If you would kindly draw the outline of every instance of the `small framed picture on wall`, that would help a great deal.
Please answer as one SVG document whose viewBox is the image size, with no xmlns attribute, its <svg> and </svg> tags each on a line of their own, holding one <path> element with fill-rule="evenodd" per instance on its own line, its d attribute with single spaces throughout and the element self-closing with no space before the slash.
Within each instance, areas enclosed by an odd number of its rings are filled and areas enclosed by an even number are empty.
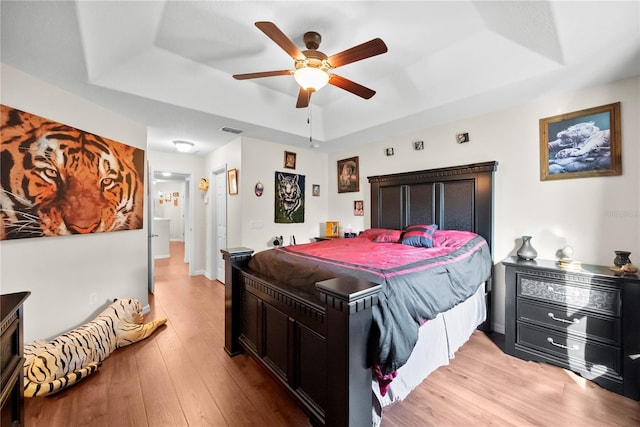
<svg viewBox="0 0 640 427">
<path fill-rule="evenodd" d="M 357 200 L 355 201 L 354 202 L 354 215 L 357 216 L 364 216 L 364 201 L 362 200 Z"/>
<path fill-rule="evenodd" d="M 234 195 L 238 194 L 238 173 L 237 169 L 232 169 L 228 170 L 228 191 L 230 195 Z"/>
<path fill-rule="evenodd" d="M 296 153 L 292 152 L 286 151 L 284 153 L 284 168 L 292 169 L 296 169 Z"/>
</svg>

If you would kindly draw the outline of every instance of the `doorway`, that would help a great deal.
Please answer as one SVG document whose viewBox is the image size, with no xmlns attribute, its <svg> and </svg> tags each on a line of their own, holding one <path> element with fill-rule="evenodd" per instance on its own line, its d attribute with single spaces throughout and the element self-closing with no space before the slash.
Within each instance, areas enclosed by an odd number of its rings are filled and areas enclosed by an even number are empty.
<svg viewBox="0 0 640 427">
<path fill-rule="evenodd" d="M 148 211 L 149 225 L 149 264 L 148 269 L 149 275 L 148 284 L 149 290 L 152 294 L 154 290 L 155 274 L 154 261 L 158 258 L 169 257 L 169 241 L 184 241 L 184 262 L 189 264 L 189 274 L 193 276 L 193 267 L 191 257 L 193 253 L 193 229 L 192 225 L 194 216 L 192 199 L 193 187 L 193 181 L 192 174 L 187 172 L 164 170 L 153 170 L 149 184 Z"/>
</svg>

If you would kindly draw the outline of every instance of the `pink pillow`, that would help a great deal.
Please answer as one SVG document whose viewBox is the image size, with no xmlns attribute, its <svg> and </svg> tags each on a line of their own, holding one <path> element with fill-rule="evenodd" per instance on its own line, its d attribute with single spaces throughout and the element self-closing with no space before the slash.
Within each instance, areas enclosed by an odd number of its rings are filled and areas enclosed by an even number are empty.
<svg viewBox="0 0 640 427">
<path fill-rule="evenodd" d="M 360 233 L 358 237 L 364 238 L 368 239 L 372 241 L 379 235 L 381 234 L 393 230 L 378 228 L 372 228 L 364 231 Z"/>
<path fill-rule="evenodd" d="M 375 237 L 373 241 L 379 243 L 398 243 L 400 239 L 401 234 L 401 230 L 388 230 L 379 234 Z"/>
</svg>

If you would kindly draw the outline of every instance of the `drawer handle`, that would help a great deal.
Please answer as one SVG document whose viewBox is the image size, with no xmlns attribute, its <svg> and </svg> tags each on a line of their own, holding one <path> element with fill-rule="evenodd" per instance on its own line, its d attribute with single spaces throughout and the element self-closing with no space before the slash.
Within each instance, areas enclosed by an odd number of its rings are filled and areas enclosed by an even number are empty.
<svg viewBox="0 0 640 427">
<path fill-rule="evenodd" d="M 580 319 L 569 320 L 567 319 L 559 318 L 555 317 L 555 316 L 553 313 L 549 312 L 548 315 L 551 319 L 559 322 L 573 324 L 578 324 L 580 321 Z"/>
<path fill-rule="evenodd" d="M 574 351 L 579 350 L 579 346 L 574 344 L 571 347 L 563 345 L 564 344 L 555 343 L 553 339 L 554 338 L 548 337 L 547 340 L 551 345 L 564 349 L 568 350 L 572 350 Z"/>
</svg>

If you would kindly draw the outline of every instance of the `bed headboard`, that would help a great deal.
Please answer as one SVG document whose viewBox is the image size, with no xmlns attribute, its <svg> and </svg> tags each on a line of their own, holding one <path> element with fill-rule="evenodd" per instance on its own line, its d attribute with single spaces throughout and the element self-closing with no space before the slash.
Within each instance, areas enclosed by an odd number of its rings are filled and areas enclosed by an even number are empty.
<svg viewBox="0 0 640 427">
<path fill-rule="evenodd" d="M 412 224 L 437 224 L 440 229 L 449 229 L 473 231 L 486 239 L 493 255 L 493 176 L 498 163 L 494 161 L 481 163 L 411 172 L 368 177 L 371 190 L 371 228 L 403 229 Z"/>
</svg>

